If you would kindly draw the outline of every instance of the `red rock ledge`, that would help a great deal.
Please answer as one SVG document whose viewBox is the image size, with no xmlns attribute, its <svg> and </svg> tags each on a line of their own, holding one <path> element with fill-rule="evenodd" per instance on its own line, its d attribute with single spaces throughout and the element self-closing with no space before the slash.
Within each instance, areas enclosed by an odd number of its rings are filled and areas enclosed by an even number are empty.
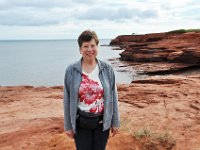
<svg viewBox="0 0 200 150">
<path fill-rule="evenodd" d="M 178 32 L 166 32 L 162 33 L 156 33 L 141 35 L 122 35 L 117 37 L 110 42 L 110 46 L 118 46 L 125 51 L 120 54 L 121 58 L 120 59 L 125 61 L 129 61 L 133 64 L 139 62 L 141 64 L 134 69 L 139 70 L 144 70 L 144 73 L 152 73 L 171 72 L 183 69 L 194 67 L 200 67 L 200 32 L 188 32 L 184 33 Z M 144 66 L 148 62 L 148 68 Z"/>
</svg>

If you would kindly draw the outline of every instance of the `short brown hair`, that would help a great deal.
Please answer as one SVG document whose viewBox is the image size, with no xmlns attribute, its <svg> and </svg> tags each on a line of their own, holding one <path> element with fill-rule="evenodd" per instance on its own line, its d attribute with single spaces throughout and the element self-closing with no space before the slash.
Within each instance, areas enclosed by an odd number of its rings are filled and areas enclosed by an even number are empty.
<svg viewBox="0 0 200 150">
<path fill-rule="evenodd" d="M 93 39 L 94 39 L 96 44 L 98 45 L 99 44 L 99 40 L 96 33 L 94 31 L 88 30 L 83 31 L 80 35 L 79 34 L 78 41 L 79 47 L 81 47 L 83 42 L 88 42 L 92 40 Z"/>
</svg>

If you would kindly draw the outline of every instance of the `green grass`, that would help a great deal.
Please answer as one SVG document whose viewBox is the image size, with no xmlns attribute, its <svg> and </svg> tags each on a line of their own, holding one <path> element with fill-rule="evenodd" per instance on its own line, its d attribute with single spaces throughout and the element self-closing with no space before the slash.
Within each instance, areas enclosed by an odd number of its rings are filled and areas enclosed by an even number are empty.
<svg viewBox="0 0 200 150">
<path fill-rule="evenodd" d="M 168 150 L 172 150 L 173 148 L 176 144 L 176 140 L 172 137 L 170 133 L 166 131 L 161 133 L 155 132 L 151 129 L 149 125 L 146 125 L 139 129 L 134 128 L 134 124 L 135 124 L 133 119 L 127 118 L 123 118 L 120 123 L 121 123 L 122 128 L 121 129 L 123 130 L 133 137 L 137 142 L 141 144 L 140 147 L 143 150 L 161 150 L 159 149 Z"/>
<path fill-rule="evenodd" d="M 182 33 L 195 32 L 200 32 L 200 29 L 177 29 L 179 30 L 174 30 L 167 32 L 170 33 Z"/>
<path fill-rule="evenodd" d="M 142 129 L 137 131 L 132 134 L 132 136 L 142 143 L 142 149 L 147 150 L 151 149 L 155 150 L 159 150 L 160 148 L 161 147 L 166 150 L 172 150 L 172 148 L 176 145 L 176 141 L 168 132 L 162 133 L 156 133 L 152 132 L 152 131 L 149 127 L 145 127 Z M 145 142 L 144 140 L 145 138 Z"/>
<path fill-rule="evenodd" d="M 146 126 L 145 127 L 137 131 L 133 132 L 132 136 L 133 136 L 137 139 L 139 139 L 145 137 L 152 137 L 153 135 L 152 131 L 151 131 L 150 127 Z"/>
</svg>

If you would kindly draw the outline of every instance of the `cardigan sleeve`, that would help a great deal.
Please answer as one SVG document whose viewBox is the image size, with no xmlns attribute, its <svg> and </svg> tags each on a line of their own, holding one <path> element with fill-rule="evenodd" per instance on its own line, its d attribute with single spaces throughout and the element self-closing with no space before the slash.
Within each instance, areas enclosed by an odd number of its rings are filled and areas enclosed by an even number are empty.
<svg viewBox="0 0 200 150">
<path fill-rule="evenodd" d="M 115 76 L 113 69 L 112 70 L 112 77 L 113 81 L 112 84 L 113 82 L 112 89 L 113 104 L 113 114 L 111 124 L 112 127 L 120 127 L 120 118 L 118 106 L 118 95 L 116 83 Z"/>
<path fill-rule="evenodd" d="M 64 129 L 65 131 L 70 130 L 72 130 L 72 127 L 70 113 L 70 94 L 69 90 L 70 91 L 69 87 L 70 85 L 69 80 L 70 82 L 71 74 L 70 67 L 67 67 L 65 72 L 64 83 L 64 92 L 63 101 L 64 117 Z"/>
</svg>

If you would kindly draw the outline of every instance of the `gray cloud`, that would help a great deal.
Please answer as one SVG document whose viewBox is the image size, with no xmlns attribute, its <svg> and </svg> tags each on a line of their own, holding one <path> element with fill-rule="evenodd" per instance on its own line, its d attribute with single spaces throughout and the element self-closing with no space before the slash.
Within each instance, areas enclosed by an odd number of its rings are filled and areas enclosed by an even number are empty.
<svg viewBox="0 0 200 150">
<path fill-rule="evenodd" d="M 39 8 L 47 8 L 64 7 L 68 6 L 72 3 L 71 2 L 70 0 L 59 0 L 59 2 L 55 0 L 28 0 L 30 1 L 24 0 L 13 0 L 5 1 L 7 0 L 2 0 L 2 2 L 0 4 L 0 8 L 8 9 L 24 7 Z"/>
<path fill-rule="evenodd" d="M 23 7 L 40 8 L 61 8 L 66 7 L 66 8 L 71 6 L 72 7 L 83 4 L 87 5 L 90 4 L 97 4 L 99 0 L 94 1 L 94 0 L 62 0 L 30 0 L 1 0 L 0 2 L 0 6 L 1 10 L 4 9 L 18 8 Z"/>
<path fill-rule="evenodd" d="M 0 11 L 0 25 L 13 26 L 35 26 L 52 25 L 62 23 L 62 21 L 64 21 L 67 19 L 63 15 L 49 10 L 50 11 L 45 11 L 38 9 L 36 10 L 32 8 L 26 8 L 22 7 L 22 8 Z"/>
<path fill-rule="evenodd" d="M 146 10 L 144 11 L 140 11 L 138 14 L 139 17 L 146 18 L 154 18 L 158 17 L 158 12 L 155 10 Z"/>
<path fill-rule="evenodd" d="M 132 19 L 135 21 L 152 18 L 157 18 L 158 14 L 156 10 L 152 9 L 141 10 L 137 8 L 128 8 L 127 4 L 123 3 L 108 3 L 108 5 L 98 5 L 91 0 L 82 1 L 78 0 L 70 1 L 72 0 L 59 0 L 59 2 L 56 0 L 34 0 L 29 1 L 25 0 L 0 0 L 0 25 L 11 26 L 42 26 L 59 24 L 64 23 L 68 21 L 83 20 L 107 20 L 121 22 L 125 20 Z M 81 5 L 85 6 L 80 9 Z M 86 8 L 83 11 L 82 8 Z M 97 2 L 101 2 L 99 1 L 97 0 Z"/>
<path fill-rule="evenodd" d="M 90 4 L 95 3 L 99 0 L 93 1 L 95 0 L 73 0 L 73 2 L 77 3 Z"/>
<path fill-rule="evenodd" d="M 154 18 L 158 16 L 158 14 L 156 10 L 144 10 L 144 11 L 139 9 L 133 8 L 124 8 L 126 7 L 115 8 L 95 7 L 97 8 L 93 8 L 86 10 L 88 11 L 76 13 L 76 17 L 79 19 L 86 20 L 118 20 L 125 19 L 138 18 L 145 19 L 150 18 Z"/>
<path fill-rule="evenodd" d="M 73 15 L 70 16 L 70 13 L 71 9 L 81 5 L 82 4 L 85 5 L 85 4 L 90 2 L 92 0 L 87 0 L 83 2 L 80 4 L 80 0 L 70 1 L 72 0 L 58 0 L 60 1 L 54 0 L 28 0 L 30 1 L 24 0 L 0 0 L 0 25 L 11 26 L 40 26 L 53 25 L 57 24 L 64 23 L 73 19 Z M 76 4 L 79 3 L 79 5 Z"/>
<path fill-rule="evenodd" d="M 114 37 L 120 34 L 133 33 L 131 32 L 144 33 L 166 31 L 179 28 L 198 28 L 196 27 L 200 22 L 199 12 L 198 10 L 200 7 L 199 0 L 193 0 L 175 1 L 171 0 L 166 2 L 151 0 L 118 1 L 112 0 L 108 1 L 104 0 L 62 0 L 0 0 L 0 39 L 15 39 L 48 38 L 77 38 L 77 36 L 84 28 L 92 28 L 99 32 L 101 37 Z"/>
<path fill-rule="evenodd" d="M 19 3 L 12 6 L 16 6 L 9 9 L 6 9 L 0 10 L 0 25 L 4 25 L 11 26 L 13 25 L 18 26 L 42 26 L 59 24 L 74 20 L 105 20 L 116 21 L 120 22 L 124 20 L 133 19 L 138 22 L 138 20 L 143 19 L 154 18 L 158 16 L 157 11 L 155 10 L 142 10 L 134 8 L 118 7 L 90 7 L 84 11 L 85 10 L 80 10 L 77 8 L 68 9 L 67 7 L 59 8 L 58 5 L 57 4 L 57 8 L 51 8 L 53 7 L 52 3 L 48 5 L 45 5 L 45 9 L 41 7 L 45 4 L 38 4 L 38 8 L 36 3 L 28 3 L 21 5 L 21 3 Z M 55 10 L 59 9 L 59 11 Z M 7 5 L 9 5 L 8 2 Z M 56 5 L 53 6 L 56 7 Z M 53 2 L 55 1 L 50 1 Z"/>
</svg>

